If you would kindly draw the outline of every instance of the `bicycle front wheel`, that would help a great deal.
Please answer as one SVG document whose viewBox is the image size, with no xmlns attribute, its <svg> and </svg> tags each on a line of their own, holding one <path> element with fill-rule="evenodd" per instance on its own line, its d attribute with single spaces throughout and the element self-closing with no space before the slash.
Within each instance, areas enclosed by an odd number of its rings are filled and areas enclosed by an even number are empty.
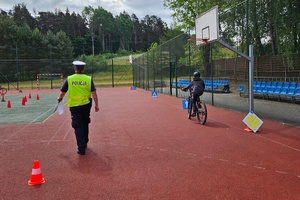
<svg viewBox="0 0 300 200">
<path fill-rule="evenodd" d="M 1 95 L 3 95 L 7 93 L 7 89 L 5 88 L 1 88 L 0 93 L 1 91 Z"/>
<path fill-rule="evenodd" d="M 197 106 L 198 106 L 197 118 L 199 123 L 203 125 L 204 125 L 207 119 L 207 111 L 206 104 L 203 102 L 199 102 Z"/>
</svg>

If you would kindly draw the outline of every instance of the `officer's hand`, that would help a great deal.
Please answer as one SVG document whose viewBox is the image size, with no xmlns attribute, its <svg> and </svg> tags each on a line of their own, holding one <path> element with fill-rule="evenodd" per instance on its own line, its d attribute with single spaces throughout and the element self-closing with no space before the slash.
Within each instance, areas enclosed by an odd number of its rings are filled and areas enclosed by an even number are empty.
<svg viewBox="0 0 300 200">
<path fill-rule="evenodd" d="M 98 112 L 99 111 L 99 107 L 97 106 L 95 106 L 95 112 Z"/>
<path fill-rule="evenodd" d="M 62 100 L 63 99 L 58 97 L 57 101 L 58 99 L 58 103 L 62 101 Z"/>
</svg>

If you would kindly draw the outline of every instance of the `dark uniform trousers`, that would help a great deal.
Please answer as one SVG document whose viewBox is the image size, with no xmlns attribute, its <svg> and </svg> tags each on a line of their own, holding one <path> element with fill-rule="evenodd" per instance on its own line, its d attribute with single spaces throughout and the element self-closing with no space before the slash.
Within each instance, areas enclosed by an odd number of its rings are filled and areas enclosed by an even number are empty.
<svg viewBox="0 0 300 200">
<path fill-rule="evenodd" d="M 85 152 L 86 147 L 89 140 L 89 131 L 90 115 L 90 111 L 92 106 L 92 102 L 90 100 L 90 103 L 85 105 L 73 107 L 70 107 L 71 116 L 72 120 L 72 127 L 74 128 L 75 132 L 78 149 L 78 151 L 83 152 Z"/>
</svg>

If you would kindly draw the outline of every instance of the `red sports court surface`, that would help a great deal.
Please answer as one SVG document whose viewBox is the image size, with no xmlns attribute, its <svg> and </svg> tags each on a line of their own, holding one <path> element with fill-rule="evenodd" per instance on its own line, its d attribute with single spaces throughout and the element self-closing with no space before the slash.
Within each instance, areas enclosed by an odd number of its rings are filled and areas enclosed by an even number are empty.
<svg viewBox="0 0 300 200">
<path fill-rule="evenodd" d="M 56 113 L 43 123 L 19 124 L 0 125 L 0 148 L 2 155 L 0 173 L 1 178 L 0 187 L 0 199 L 135 199 L 265 199 L 300 199 L 300 129 L 262 119 L 264 123 L 257 134 L 244 131 L 245 125 L 242 121 L 246 114 L 228 111 L 214 107 L 208 106 L 208 122 L 203 126 L 198 124 L 195 118 L 187 120 L 187 111 L 182 109 L 181 99 L 158 93 L 158 98 L 151 98 L 151 92 L 143 90 L 131 90 L 127 88 L 99 88 L 98 92 L 100 105 L 100 113 L 91 112 L 92 122 L 90 126 L 90 140 L 86 156 L 81 156 L 76 153 L 76 144 L 69 113 L 66 106 L 64 114 L 60 116 Z M 34 160 L 39 160 L 42 173 L 45 183 L 37 186 L 28 186 Z"/>
</svg>

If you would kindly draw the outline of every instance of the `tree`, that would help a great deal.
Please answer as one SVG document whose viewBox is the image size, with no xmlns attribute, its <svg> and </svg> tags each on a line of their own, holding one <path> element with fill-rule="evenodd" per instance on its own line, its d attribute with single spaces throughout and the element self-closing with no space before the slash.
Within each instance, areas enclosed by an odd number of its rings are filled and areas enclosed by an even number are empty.
<svg viewBox="0 0 300 200">
<path fill-rule="evenodd" d="M 33 18 L 26 7 L 26 6 L 23 2 L 22 4 L 18 4 L 13 7 L 13 18 L 14 20 L 17 25 L 21 26 L 25 23 L 32 29 L 36 28 L 37 24 L 37 22 L 35 18 Z"/>
<path fill-rule="evenodd" d="M 162 19 L 154 15 L 151 16 L 147 15 L 141 20 L 142 34 L 142 41 L 144 41 L 143 51 L 144 50 L 146 50 L 151 44 L 156 42 L 157 43 L 159 42 L 159 38 L 167 31 L 167 27 L 166 23 L 161 20 Z"/>
<path fill-rule="evenodd" d="M 130 18 L 130 16 L 124 11 L 123 13 L 119 13 L 121 14 L 115 18 L 117 30 L 119 35 L 120 41 L 120 48 L 124 50 L 130 50 L 131 37 L 132 37 L 134 30 L 134 25 Z"/>
<path fill-rule="evenodd" d="M 139 38 L 142 33 L 141 32 L 141 26 L 139 20 L 139 18 L 134 14 L 131 15 L 131 20 L 133 23 L 134 28 L 132 36 L 131 49 L 135 52 L 138 50 L 136 49 L 141 49 L 139 48 L 140 44 L 138 41 L 139 41 Z"/>
</svg>

